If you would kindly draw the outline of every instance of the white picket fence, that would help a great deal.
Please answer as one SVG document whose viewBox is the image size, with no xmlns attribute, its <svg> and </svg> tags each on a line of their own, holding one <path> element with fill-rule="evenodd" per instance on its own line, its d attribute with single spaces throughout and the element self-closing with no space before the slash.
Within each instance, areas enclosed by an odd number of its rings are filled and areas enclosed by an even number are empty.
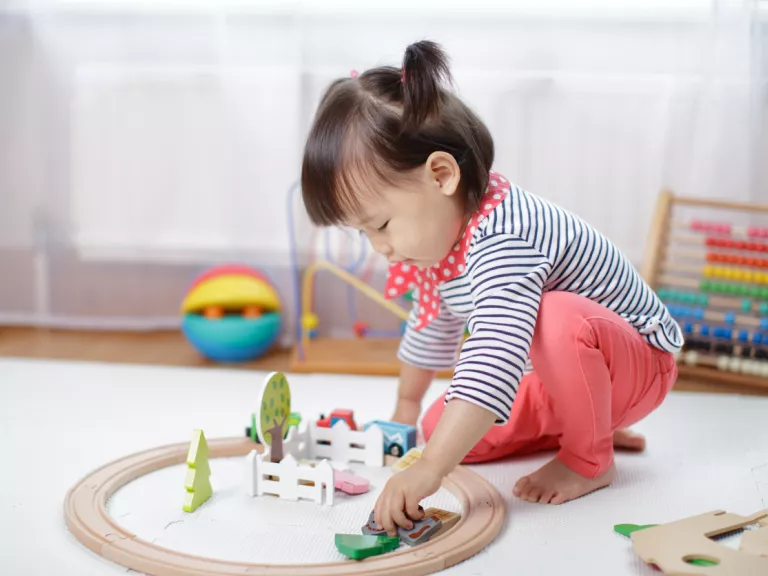
<svg viewBox="0 0 768 576">
<path fill-rule="evenodd" d="M 312 500 L 318 504 L 323 504 L 323 492 L 325 492 L 325 505 L 332 505 L 334 496 L 334 470 L 326 460 L 316 466 L 300 465 L 291 454 L 286 455 L 280 463 L 269 462 L 269 452 L 267 448 L 264 453 L 260 454 L 254 449 L 246 458 L 246 486 L 250 496 L 261 496 L 265 494 L 272 494 L 284 499 L 294 501 L 301 499 L 307 499 Z M 301 484 L 312 482 L 314 485 Z"/>
<path fill-rule="evenodd" d="M 320 427 L 315 424 L 311 424 L 309 450 L 311 458 L 319 458 L 342 462 L 361 462 L 368 466 L 383 466 L 384 461 L 383 444 L 383 433 L 378 426 L 371 426 L 365 431 L 352 431 L 344 420 L 340 420 L 331 428 Z"/>
<path fill-rule="evenodd" d="M 303 420 L 298 427 L 293 426 L 290 428 L 286 437 L 283 441 L 283 455 L 291 455 L 297 460 L 307 459 L 310 458 L 308 450 L 311 442 L 307 422 Z"/>
</svg>

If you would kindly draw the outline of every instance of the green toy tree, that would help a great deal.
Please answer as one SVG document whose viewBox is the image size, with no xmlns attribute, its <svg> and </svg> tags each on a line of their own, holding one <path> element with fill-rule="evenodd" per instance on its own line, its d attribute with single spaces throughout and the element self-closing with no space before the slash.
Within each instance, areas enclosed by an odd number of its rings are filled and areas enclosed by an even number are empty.
<svg viewBox="0 0 768 576">
<path fill-rule="evenodd" d="M 192 512 L 211 497 L 212 489 L 209 478 L 211 473 L 208 460 L 209 450 L 203 431 L 195 429 L 193 433 L 192 439 L 187 457 L 187 473 L 185 483 L 186 493 L 182 509 L 187 512 Z"/>
<path fill-rule="evenodd" d="M 274 372 L 267 377 L 262 388 L 259 417 L 257 420 L 259 437 L 270 446 L 270 458 L 272 462 L 280 462 L 283 457 L 283 440 L 288 432 L 291 403 L 290 388 L 284 374 L 279 372 Z"/>
</svg>

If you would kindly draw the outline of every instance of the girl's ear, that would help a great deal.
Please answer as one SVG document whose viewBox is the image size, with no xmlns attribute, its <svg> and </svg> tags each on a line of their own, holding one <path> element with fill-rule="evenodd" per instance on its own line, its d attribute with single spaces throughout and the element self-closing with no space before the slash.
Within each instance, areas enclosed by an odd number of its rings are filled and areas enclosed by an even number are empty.
<svg viewBox="0 0 768 576">
<path fill-rule="evenodd" d="M 440 193 L 446 196 L 453 196 L 458 189 L 461 174 L 458 164 L 452 155 L 443 151 L 439 151 L 431 154 L 428 158 L 425 164 L 425 176 L 430 186 L 434 186 Z"/>
</svg>

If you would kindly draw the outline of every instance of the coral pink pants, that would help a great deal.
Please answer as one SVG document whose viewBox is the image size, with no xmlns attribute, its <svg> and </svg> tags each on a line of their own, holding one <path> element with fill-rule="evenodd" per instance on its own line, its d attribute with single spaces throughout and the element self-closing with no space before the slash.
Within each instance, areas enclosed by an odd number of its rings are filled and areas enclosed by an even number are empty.
<svg viewBox="0 0 768 576">
<path fill-rule="evenodd" d="M 548 292 L 543 295 L 530 353 L 534 371 L 522 379 L 513 406 L 510 419 L 506 425 L 493 427 L 464 459 L 463 463 L 476 463 L 543 450 L 559 448 L 557 457 L 571 469 L 586 477 L 598 477 L 613 464 L 613 431 L 636 423 L 660 405 L 678 377 L 674 355 L 657 349 L 646 343 L 634 328 L 612 311 L 586 298 L 566 292 Z M 422 420 L 422 427 L 426 440 L 430 437 L 444 408 L 444 401 L 441 397 L 427 411 Z"/>
</svg>

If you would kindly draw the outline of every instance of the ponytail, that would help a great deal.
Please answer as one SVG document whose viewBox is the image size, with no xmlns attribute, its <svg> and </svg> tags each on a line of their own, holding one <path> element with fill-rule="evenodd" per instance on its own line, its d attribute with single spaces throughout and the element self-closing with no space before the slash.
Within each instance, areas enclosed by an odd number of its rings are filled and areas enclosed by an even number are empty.
<svg viewBox="0 0 768 576">
<path fill-rule="evenodd" d="M 461 173 L 459 189 L 464 210 L 470 214 L 478 208 L 488 186 L 489 173 L 494 159 L 494 145 L 490 132 L 480 118 L 450 90 L 451 76 L 446 55 L 437 43 L 422 40 L 407 47 L 401 67 L 381 66 L 367 70 L 356 77 L 344 77 L 332 83 L 322 99 L 305 146 L 302 167 L 302 194 L 311 222 L 321 225 L 335 225 L 344 222 L 351 214 L 360 213 L 360 188 L 374 188 L 382 183 L 399 186 L 399 175 L 423 165 L 433 152 L 442 151 L 449 153 L 457 160 Z"/>
<path fill-rule="evenodd" d="M 402 71 L 403 97 L 403 125 L 405 130 L 414 130 L 421 126 L 426 120 L 438 115 L 442 102 L 442 84 L 450 84 L 452 81 L 447 57 L 438 44 L 430 41 L 420 41 L 407 47 L 403 60 Z"/>
</svg>

